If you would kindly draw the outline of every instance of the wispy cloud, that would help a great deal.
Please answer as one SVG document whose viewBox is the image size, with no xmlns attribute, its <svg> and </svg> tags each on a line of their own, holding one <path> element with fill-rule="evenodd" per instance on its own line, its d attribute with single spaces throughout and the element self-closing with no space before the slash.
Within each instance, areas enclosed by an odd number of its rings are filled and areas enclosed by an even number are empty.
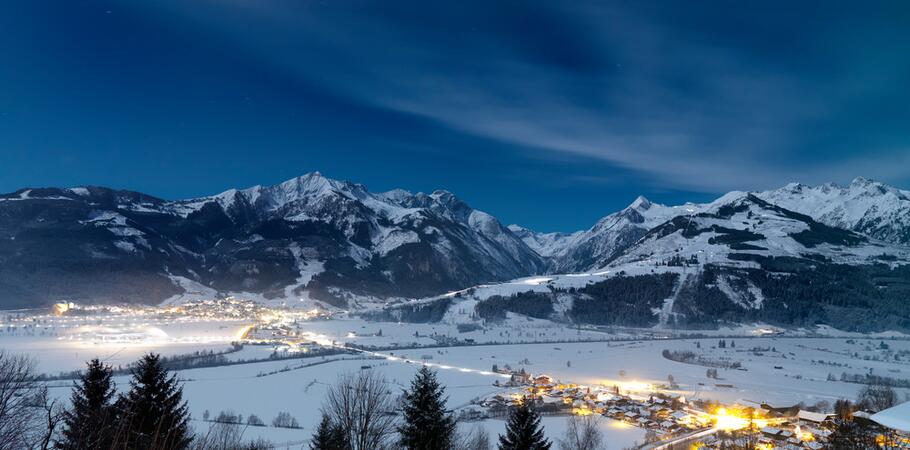
<svg viewBox="0 0 910 450">
<path fill-rule="evenodd" d="M 568 154 L 639 173 L 654 186 L 705 191 L 770 187 L 793 180 L 824 181 L 863 175 L 893 180 L 910 178 L 910 164 L 894 164 L 908 159 L 907 131 L 867 122 L 861 111 L 852 110 L 858 100 L 910 98 L 900 74 L 910 74 L 910 59 L 892 57 L 900 52 L 869 53 L 849 38 L 878 40 L 874 23 L 858 23 L 848 33 L 837 28 L 803 31 L 804 19 L 777 10 L 766 17 L 738 16 L 732 8 L 722 29 L 705 29 L 693 17 L 676 18 L 662 7 L 613 7 L 575 2 L 549 3 L 524 2 L 457 4 L 331 2 L 327 5 L 237 1 L 212 3 L 204 10 L 198 4 L 173 6 L 222 33 L 238 45 L 316 85 L 366 104 L 431 119 L 452 129 L 559 157 Z M 831 127 L 850 126 L 853 119 L 857 134 L 870 125 L 887 139 L 849 141 L 852 149 L 826 139 Z M 839 47 L 836 57 L 823 55 L 826 45 Z M 779 28 L 777 32 L 752 36 L 764 26 Z M 870 69 L 884 55 L 888 63 Z M 820 68 L 811 66 L 813 57 L 822 61 Z"/>
</svg>

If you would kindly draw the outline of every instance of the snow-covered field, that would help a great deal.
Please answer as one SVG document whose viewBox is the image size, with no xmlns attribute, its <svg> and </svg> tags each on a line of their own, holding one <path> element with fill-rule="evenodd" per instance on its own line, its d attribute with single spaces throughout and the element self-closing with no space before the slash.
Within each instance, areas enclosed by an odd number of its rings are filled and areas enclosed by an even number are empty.
<svg viewBox="0 0 910 450">
<path fill-rule="evenodd" d="M 323 342 L 353 343 L 387 349 L 376 352 L 392 359 L 375 359 L 374 354 L 352 354 L 261 362 L 180 371 L 195 427 L 202 429 L 210 425 L 200 420 L 206 410 L 213 417 L 223 410 L 247 416 L 254 413 L 268 424 L 279 412 L 287 411 L 299 420 L 303 428 L 298 430 L 248 426 L 245 437 L 264 437 L 296 449 L 312 434 L 326 390 L 341 373 L 361 371 L 367 366 L 383 375 L 394 393 L 404 389 L 422 361 L 433 365 L 449 396 L 449 407 L 458 410 L 475 400 L 505 391 L 492 383 L 504 380 L 502 375 L 490 373 L 493 365 L 525 369 L 534 374 L 548 374 L 564 382 L 645 390 L 657 388 L 672 375 L 680 393 L 691 399 L 714 399 L 729 403 L 746 400 L 777 405 L 808 404 L 854 397 L 862 385 L 839 381 L 842 374 L 872 374 L 910 380 L 910 341 L 880 337 L 726 337 L 727 348 L 718 348 L 719 338 L 634 340 L 633 334 L 613 335 L 570 328 L 552 322 L 513 317 L 497 328 L 460 333 L 454 323 L 404 324 L 353 319 L 304 322 L 300 329 Z M 205 349 L 222 350 L 228 346 L 224 342 L 182 343 L 175 340 L 154 345 L 133 346 L 120 344 L 91 345 L 61 340 L 56 336 L 1 336 L 0 347 L 9 351 L 29 354 L 39 359 L 39 367 L 46 372 L 77 369 L 90 357 L 99 356 L 114 365 L 127 363 L 146 351 L 176 354 Z M 662 356 L 663 351 L 690 351 L 707 360 L 741 364 L 739 369 L 719 369 L 719 380 L 706 377 L 706 366 L 671 361 Z M 645 431 L 605 421 L 602 425 L 612 448 L 624 448 L 643 438 Z M 237 331 L 231 326 L 198 324 L 183 330 L 186 336 L 213 335 L 230 336 Z M 273 347 L 247 345 L 243 350 L 227 355 L 232 361 L 267 358 Z M 544 423 L 551 438 L 557 438 L 565 428 L 565 417 L 545 417 Z M 494 438 L 505 427 L 501 419 L 489 419 L 481 423 Z M 53 382 L 52 392 L 64 400 L 69 394 L 69 381 Z M 440 339 L 474 339 L 478 345 L 440 346 Z M 119 387 L 127 386 L 127 377 L 116 377 Z M 176 329 L 167 331 L 168 336 L 180 336 Z M 614 341 L 589 342 L 595 339 Z"/>
<path fill-rule="evenodd" d="M 105 322 L 101 325 L 83 326 L 68 328 L 49 328 L 38 331 L 32 330 L 6 331 L 0 332 L 0 348 L 15 353 L 24 353 L 36 358 L 39 372 L 54 375 L 60 372 L 81 369 L 89 359 L 98 357 L 113 366 L 124 365 L 149 352 L 154 352 L 169 356 L 209 350 L 218 352 L 230 349 L 230 342 L 237 339 L 238 335 L 249 322 L 239 321 L 220 321 L 216 322 L 184 322 L 129 325 Z M 104 335 L 110 341 L 101 341 L 99 335 Z"/>
</svg>

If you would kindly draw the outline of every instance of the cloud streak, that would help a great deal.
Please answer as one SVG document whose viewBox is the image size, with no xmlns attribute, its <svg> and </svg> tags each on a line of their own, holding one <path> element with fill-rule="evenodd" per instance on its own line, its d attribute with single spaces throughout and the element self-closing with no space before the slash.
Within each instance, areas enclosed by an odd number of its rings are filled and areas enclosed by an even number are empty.
<svg viewBox="0 0 910 450">
<path fill-rule="evenodd" d="M 711 192 L 746 188 L 763 189 L 794 180 L 814 182 L 864 175 L 894 181 L 910 179 L 910 166 L 892 163 L 907 158 L 910 141 L 897 124 L 910 122 L 910 113 L 896 105 L 910 101 L 903 75 L 910 75 L 910 48 L 885 44 L 902 32 L 886 17 L 816 12 L 816 23 L 808 23 L 801 11 L 737 9 L 722 3 L 702 6 L 708 11 L 680 11 L 676 5 L 645 4 L 622 7 L 580 2 L 471 2 L 452 4 L 349 2 L 308 3 L 235 1 L 210 3 L 207 8 L 184 2 L 169 7 L 220 32 L 239 47 L 317 86 L 374 107 L 424 117 L 457 131 L 558 157 L 570 155 L 638 173 L 654 186 Z M 857 104 L 864 101 L 893 113 L 888 121 L 873 122 L 879 112 L 868 113 Z M 834 138 L 851 126 L 855 128 L 846 140 Z M 862 44 L 881 45 L 871 52 Z M 866 131 L 876 139 L 862 139 Z"/>
</svg>

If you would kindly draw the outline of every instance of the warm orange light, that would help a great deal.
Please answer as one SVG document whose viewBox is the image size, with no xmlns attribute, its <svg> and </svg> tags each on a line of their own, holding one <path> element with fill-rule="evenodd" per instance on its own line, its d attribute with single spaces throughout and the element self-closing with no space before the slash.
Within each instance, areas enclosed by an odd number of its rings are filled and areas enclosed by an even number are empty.
<svg viewBox="0 0 910 450">
<path fill-rule="evenodd" d="M 749 426 L 749 420 L 729 413 L 725 408 L 719 408 L 713 416 L 715 423 L 715 427 L 722 430 L 729 431 L 738 430 Z"/>
<path fill-rule="evenodd" d="M 586 408 L 573 408 L 573 414 L 580 416 L 587 416 L 593 414 L 593 413 L 590 409 Z"/>
</svg>

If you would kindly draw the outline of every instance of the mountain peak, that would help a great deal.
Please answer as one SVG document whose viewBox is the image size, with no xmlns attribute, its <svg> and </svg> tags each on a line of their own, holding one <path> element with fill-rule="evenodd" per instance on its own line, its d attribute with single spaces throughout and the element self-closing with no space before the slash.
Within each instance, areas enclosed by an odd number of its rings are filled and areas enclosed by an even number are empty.
<svg viewBox="0 0 910 450">
<path fill-rule="evenodd" d="M 804 184 L 799 182 L 792 182 L 785 185 L 783 189 L 793 192 L 799 192 L 808 187 Z"/>
<path fill-rule="evenodd" d="M 633 209 L 646 210 L 650 208 L 652 204 L 646 197 L 639 195 L 629 206 L 629 208 Z"/>
</svg>

